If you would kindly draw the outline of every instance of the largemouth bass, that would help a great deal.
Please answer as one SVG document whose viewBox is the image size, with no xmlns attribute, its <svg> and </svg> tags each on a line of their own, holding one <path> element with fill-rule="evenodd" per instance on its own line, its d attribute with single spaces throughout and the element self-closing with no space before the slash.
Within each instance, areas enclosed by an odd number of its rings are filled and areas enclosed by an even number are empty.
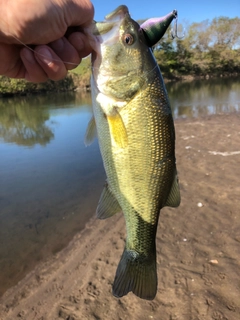
<svg viewBox="0 0 240 320">
<path fill-rule="evenodd" d="M 166 206 L 177 207 L 180 202 L 175 156 L 175 135 L 173 119 L 168 97 L 161 74 L 150 47 L 162 36 L 156 38 L 156 33 L 151 25 L 147 23 L 141 28 L 138 23 L 131 19 L 127 6 L 121 6 L 106 17 L 104 22 L 96 23 L 88 33 L 95 52 L 92 56 L 92 75 L 91 84 L 94 118 L 90 121 L 85 140 L 87 145 L 92 141 L 96 125 L 100 149 L 107 178 L 107 182 L 100 198 L 97 210 L 97 218 L 104 219 L 110 217 L 116 213 L 122 211 L 126 222 L 127 236 L 125 248 L 116 272 L 113 288 L 113 295 L 121 297 L 132 291 L 136 295 L 144 299 L 154 299 L 157 290 L 156 253 L 155 240 L 160 209 Z"/>
</svg>

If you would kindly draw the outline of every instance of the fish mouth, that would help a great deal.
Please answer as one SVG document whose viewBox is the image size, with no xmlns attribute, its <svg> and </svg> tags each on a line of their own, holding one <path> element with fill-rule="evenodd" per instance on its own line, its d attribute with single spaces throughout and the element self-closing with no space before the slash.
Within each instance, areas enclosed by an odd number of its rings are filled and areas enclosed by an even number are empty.
<svg viewBox="0 0 240 320">
<path fill-rule="evenodd" d="M 105 16 L 105 20 L 108 21 L 119 21 L 117 20 L 122 19 L 127 15 L 129 15 L 129 12 L 127 6 L 123 5 L 120 6 L 112 12 L 109 14 Z"/>
<path fill-rule="evenodd" d="M 92 34 L 97 38 L 100 43 L 103 43 L 107 45 L 113 45 L 119 38 L 119 30 L 123 20 L 126 18 L 130 18 L 129 12 L 127 6 L 123 5 L 119 6 L 119 7 L 109 14 L 105 16 L 105 21 L 101 22 L 96 22 L 93 27 Z"/>
</svg>

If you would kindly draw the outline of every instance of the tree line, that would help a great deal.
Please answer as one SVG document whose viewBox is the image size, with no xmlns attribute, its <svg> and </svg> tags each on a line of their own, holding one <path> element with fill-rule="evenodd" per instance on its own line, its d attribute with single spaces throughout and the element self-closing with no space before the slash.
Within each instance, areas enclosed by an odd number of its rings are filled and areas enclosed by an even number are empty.
<svg viewBox="0 0 240 320">
<path fill-rule="evenodd" d="M 240 74 L 240 18 L 217 17 L 212 20 L 207 20 L 197 23 L 187 24 L 178 26 L 178 34 L 184 34 L 183 38 L 176 38 L 172 41 L 170 28 L 161 40 L 154 46 L 153 50 L 154 54 L 163 74 L 164 80 L 180 79 L 188 77 L 214 77 Z M 75 74 L 71 73 L 63 80 L 56 82 L 50 81 L 43 84 L 35 84 L 26 82 L 23 80 L 10 79 L 6 77 L 0 77 L 0 95 L 6 95 L 18 93 L 23 94 L 36 92 L 57 91 L 67 91 L 76 89 L 76 87 L 88 88 L 90 84 L 90 76 L 91 72 L 90 61 L 90 56 L 75 69 Z"/>
<path fill-rule="evenodd" d="M 191 76 L 196 77 L 201 76 L 205 77 L 229 75 L 240 73 L 240 18 L 217 17 L 212 20 L 206 20 L 198 23 L 194 23 L 184 26 L 179 24 L 179 34 L 184 33 L 183 38 L 172 41 L 170 34 L 170 29 L 154 48 L 154 54 L 165 78 L 177 78 L 187 76 Z"/>
</svg>

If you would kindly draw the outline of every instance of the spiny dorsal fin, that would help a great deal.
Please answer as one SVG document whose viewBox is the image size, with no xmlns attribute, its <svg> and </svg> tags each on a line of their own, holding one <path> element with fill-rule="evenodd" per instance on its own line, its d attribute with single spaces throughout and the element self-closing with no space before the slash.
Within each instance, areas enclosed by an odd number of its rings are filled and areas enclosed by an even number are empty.
<svg viewBox="0 0 240 320">
<path fill-rule="evenodd" d="M 127 146 L 128 142 L 128 138 L 126 128 L 123 121 L 121 116 L 117 110 L 116 113 L 113 115 L 108 115 L 107 117 L 109 125 L 110 132 L 112 139 L 116 145 L 120 148 L 124 148 Z"/>
<path fill-rule="evenodd" d="M 108 184 L 104 187 L 104 188 L 100 197 L 100 198 L 96 212 L 98 220 L 99 219 L 105 219 L 112 216 L 116 213 L 122 211 L 122 210 L 117 200 L 114 195 L 113 195 L 109 189 Z"/>
<path fill-rule="evenodd" d="M 166 202 L 165 206 L 174 207 L 178 207 L 180 204 L 181 200 L 179 188 L 177 173 L 176 172 L 175 176 L 168 198 Z"/>
<path fill-rule="evenodd" d="M 93 141 L 96 136 L 97 138 L 97 133 L 95 119 L 93 115 L 89 122 L 87 127 L 84 139 L 84 144 L 87 146 L 89 146 Z"/>
</svg>

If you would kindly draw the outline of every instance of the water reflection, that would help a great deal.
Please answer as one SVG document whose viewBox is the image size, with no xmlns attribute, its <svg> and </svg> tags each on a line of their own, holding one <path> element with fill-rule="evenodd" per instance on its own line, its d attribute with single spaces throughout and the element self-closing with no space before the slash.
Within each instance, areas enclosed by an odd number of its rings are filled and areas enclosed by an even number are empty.
<svg viewBox="0 0 240 320">
<path fill-rule="evenodd" d="M 89 94 L 82 95 L 74 93 L 26 97 L 21 97 L 0 99 L 0 270 L 0 295 L 10 286 L 14 284 L 20 279 L 39 261 L 64 247 L 77 232 L 82 229 L 90 217 L 94 214 L 104 182 L 105 176 L 97 142 L 96 140 L 89 148 L 85 147 L 83 141 L 88 121 L 91 117 L 91 99 Z M 240 110 L 240 78 L 187 82 L 167 83 L 167 88 L 175 118 L 205 116 L 210 114 L 228 112 L 235 112 Z"/>
<path fill-rule="evenodd" d="M 1 99 L 0 102 L 0 139 L 6 142 L 10 142 L 26 146 L 32 146 L 36 144 L 45 145 L 50 142 L 50 140 L 54 138 L 53 130 L 52 132 L 50 125 L 47 125 L 47 120 L 49 120 L 49 107 L 52 108 L 71 108 L 75 105 L 76 106 L 79 102 L 83 105 L 91 105 L 91 100 L 90 95 L 86 94 L 85 96 L 81 95 L 81 100 L 79 95 L 74 94 L 76 93 L 68 93 L 63 95 L 54 95 L 54 94 L 47 96 L 47 102 L 46 100 L 46 96 L 24 97 L 20 97 Z"/>
<path fill-rule="evenodd" d="M 182 117 L 193 117 L 204 116 L 212 114 L 216 114 L 232 112 L 238 112 L 240 109 L 240 78 L 222 78 L 220 79 L 197 80 L 189 82 L 183 82 L 167 83 L 166 85 L 170 99 L 175 118 Z"/>
<path fill-rule="evenodd" d="M 0 125 L 0 137 L 6 142 L 13 142 L 19 145 L 31 146 L 38 143 L 44 145 L 48 143 L 53 137 L 53 133 L 50 129 L 45 123 L 49 118 L 49 114 L 47 110 L 37 108 L 28 104 L 24 108 L 20 105 L 17 104 L 10 106 L 5 105 L 4 108 L 0 106 L 1 110 Z"/>
</svg>

